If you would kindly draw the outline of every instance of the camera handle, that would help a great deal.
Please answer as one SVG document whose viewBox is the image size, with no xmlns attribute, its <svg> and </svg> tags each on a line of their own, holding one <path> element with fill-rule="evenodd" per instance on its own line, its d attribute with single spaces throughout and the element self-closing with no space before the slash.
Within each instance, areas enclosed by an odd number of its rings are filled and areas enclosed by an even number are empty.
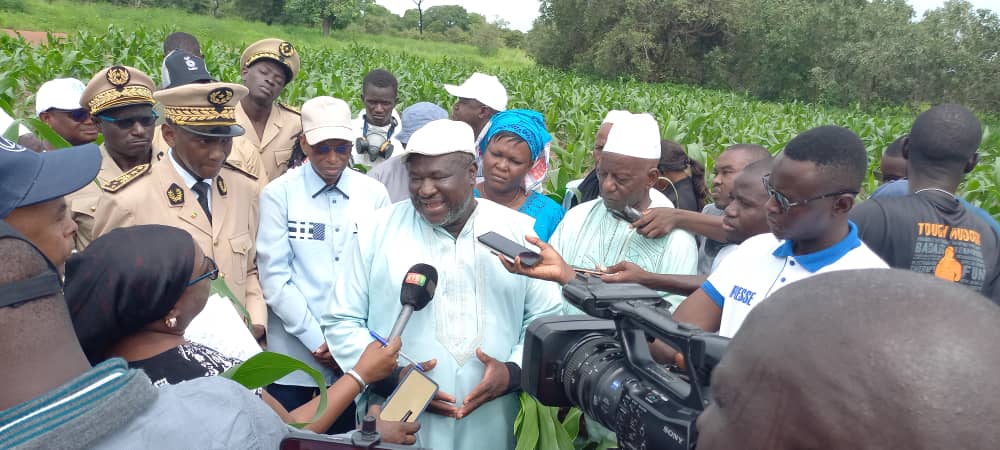
<svg viewBox="0 0 1000 450">
<path fill-rule="evenodd" d="M 674 321 L 663 309 L 657 308 L 638 302 L 625 301 L 616 303 L 610 308 L 617 313 L 616 327 L 622 336 L 627 358 L 632 365 L 650 378 L 658 381 L 678 393 L 686 393 L 679 401 L 686 406 L 699 410 L 708 405 L 711 371 L 720 360 L 728 339 L 707 333 L 695 326 Z M 684 374 L 689 378 L 688 383 L 664 371 L 652 358 L 645 335 L 649 333 L 681 352 L 685 359 Z"/>
</svg>

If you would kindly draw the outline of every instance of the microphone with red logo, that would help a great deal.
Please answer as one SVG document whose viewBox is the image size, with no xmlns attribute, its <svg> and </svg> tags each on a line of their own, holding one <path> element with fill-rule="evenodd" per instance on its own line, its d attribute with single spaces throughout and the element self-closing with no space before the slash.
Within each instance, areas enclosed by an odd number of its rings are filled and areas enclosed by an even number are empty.
<svg viewBox="0 0 1000 450">
<path fill-rule="evenodd" d="M 423 309 L 433 298 L 438 277 L 435 267 L 421 263 L 411 267 L 405 277 L 401 288 L 400 299 L 403 307 L 386 341 L 391 341 L 396 337 L 400 336 L 413 312 Z"/>
</svg>

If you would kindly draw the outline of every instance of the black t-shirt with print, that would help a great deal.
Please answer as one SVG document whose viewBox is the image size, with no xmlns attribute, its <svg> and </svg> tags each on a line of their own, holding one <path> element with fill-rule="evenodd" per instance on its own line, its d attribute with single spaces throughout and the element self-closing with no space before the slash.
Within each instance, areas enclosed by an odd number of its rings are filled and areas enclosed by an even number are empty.
<svg viewBox="0 0 1000 450">
<path fill-rule="evenodd" d="M 849 217 L 857 225 L 860 238 L 890 266 L 934 275 L 939 278 L 969 286 L 1000 304 L 1000 293 L 998 288 L 1000 273 L 1000 251 L 998 237 L 988 223 L 964 207 L 951 195 L 943 191 L 927 190 L 905 196 L 870 199 L 852 209 Z"/>
</svg>

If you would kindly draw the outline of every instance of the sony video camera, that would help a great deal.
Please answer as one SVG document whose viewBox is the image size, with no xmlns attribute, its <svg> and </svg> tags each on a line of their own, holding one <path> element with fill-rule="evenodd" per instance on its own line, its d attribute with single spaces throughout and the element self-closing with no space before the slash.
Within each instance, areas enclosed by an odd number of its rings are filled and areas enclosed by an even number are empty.
<svg viewBox="0 0 1000 450">
<path fill-rule="evenodd" d="M 664 300 L 656 292 L 636 284 L 606 284 L 593 275 L 579 275 L 563 289 L 564 298 L 589 315 L 551 316 L 537 319 L 528 326 L 523 353 L 522 388 L 547 406 L 577 406 L 587 416 L 616 432 L 621 449 L 693 449 L 697 440 L 695 420 L 710 400 L 710 374 L 722 357 L 729 340 L 694 326 L 675 322 L 671 317 Z M 685 368 L 668 368 L 653 361 L 648 346 L 654 337 L 668 343 L 683 355 Z"/>
</svg>

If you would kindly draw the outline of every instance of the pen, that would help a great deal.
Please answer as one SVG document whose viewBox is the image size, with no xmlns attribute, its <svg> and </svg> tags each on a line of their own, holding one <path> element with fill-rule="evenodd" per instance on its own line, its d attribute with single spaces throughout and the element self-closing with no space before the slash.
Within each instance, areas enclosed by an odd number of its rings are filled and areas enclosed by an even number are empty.
<svg viewBox="0 0 1000 450">
<path fill-rule="evenodd" d="M 422 365 L 401 351 L 400 350 L 399 355 L 406 360 L 414 365 L 419 371 L 424 372 Z M 388 342 L 386 340 L 373 330 L 369 329 L 370 336 L 375 339 L 384 346 L 388 346 Z"/>
</svg>

